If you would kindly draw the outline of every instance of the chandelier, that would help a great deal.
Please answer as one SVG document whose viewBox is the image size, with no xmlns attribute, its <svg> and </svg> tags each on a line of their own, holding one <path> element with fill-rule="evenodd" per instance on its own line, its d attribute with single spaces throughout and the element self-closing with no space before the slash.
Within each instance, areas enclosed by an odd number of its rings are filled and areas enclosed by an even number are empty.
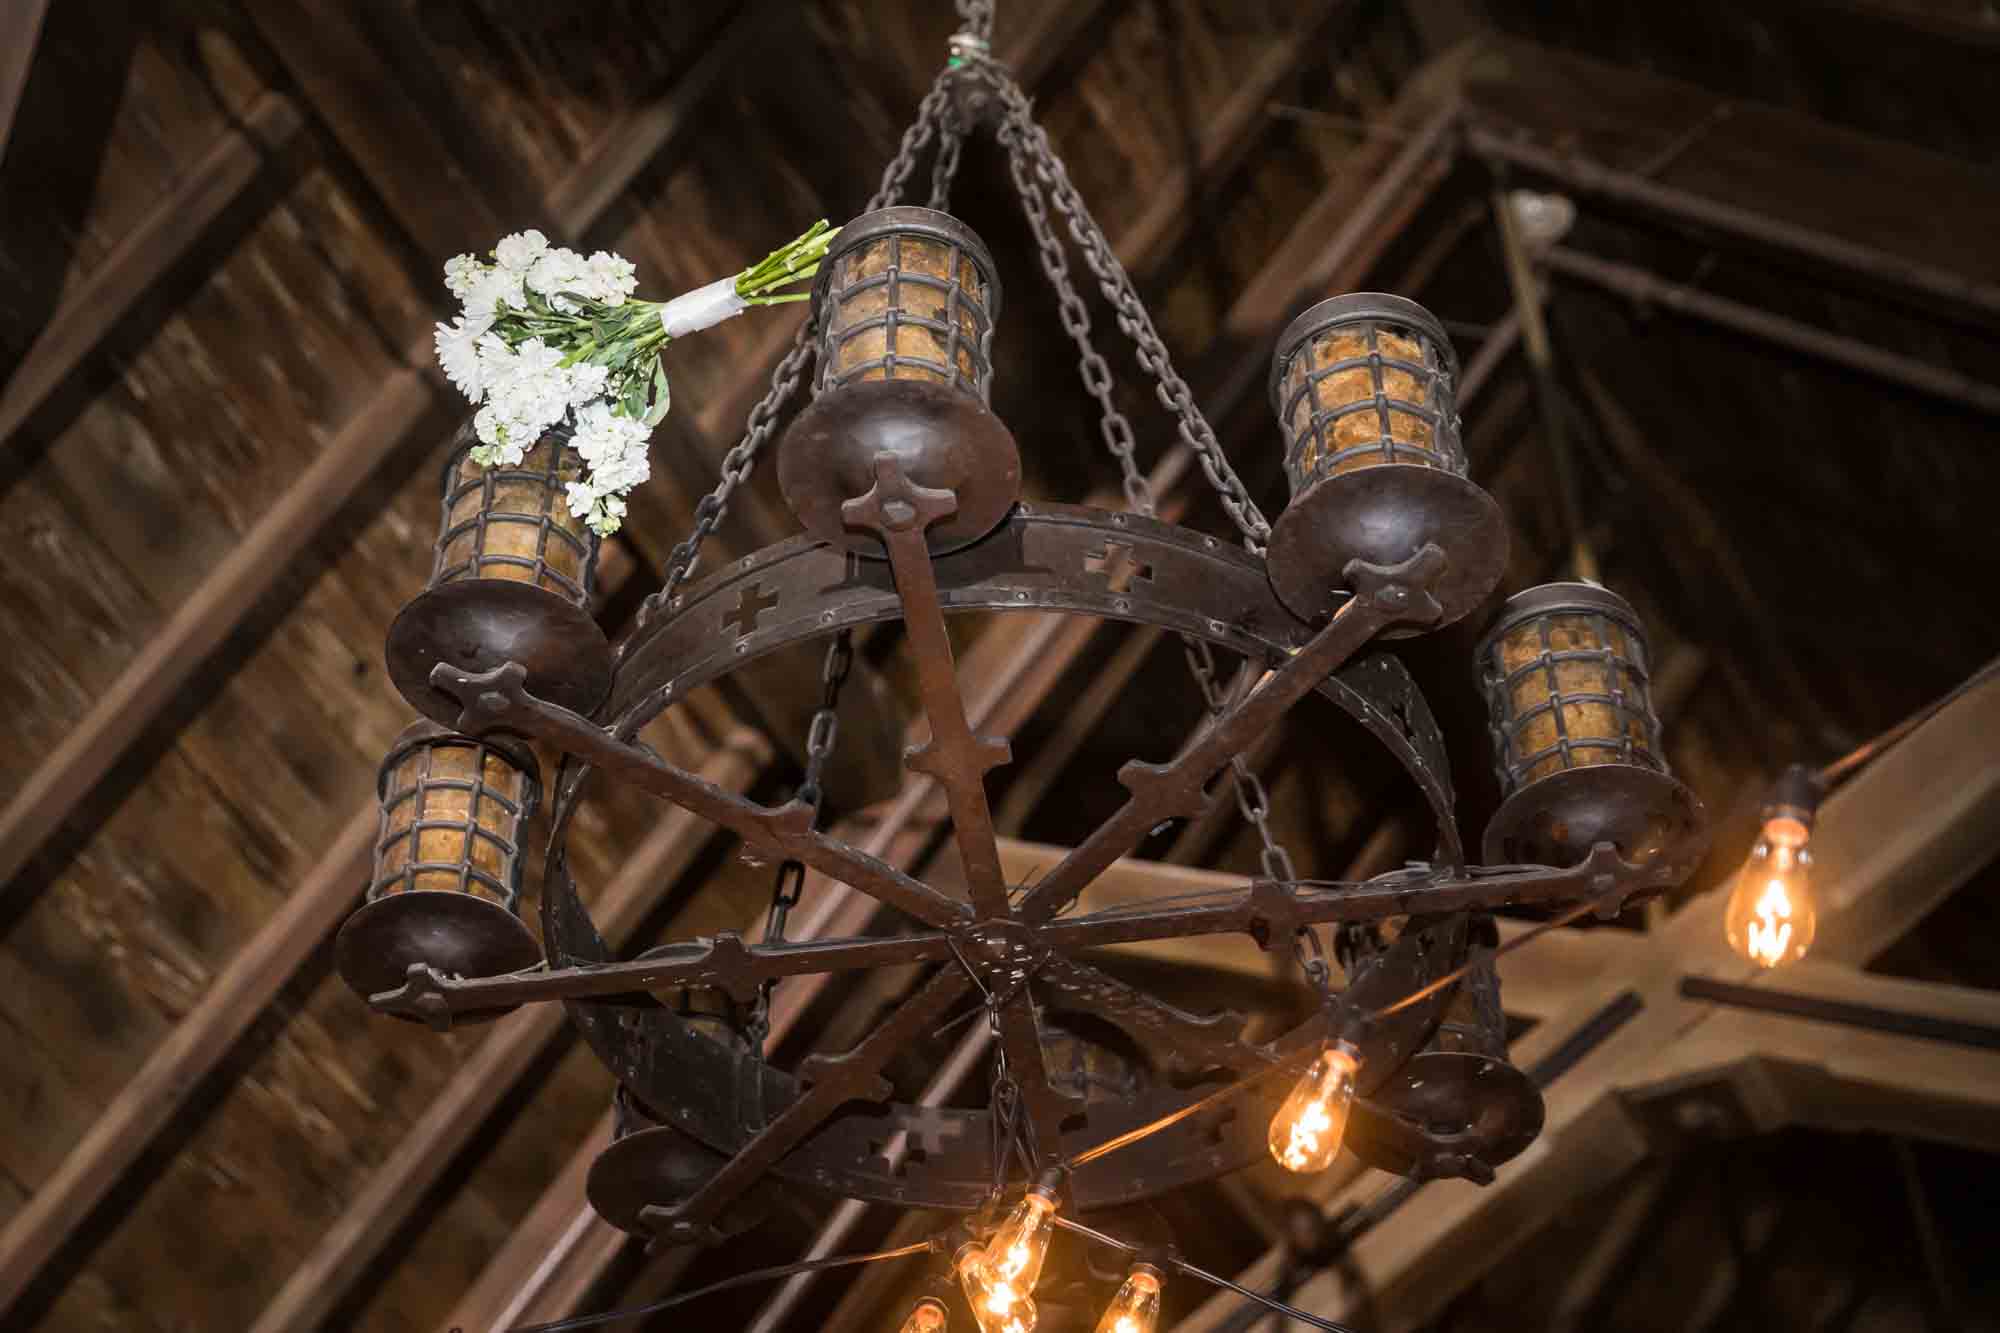
<svg viewBox="0 0 2000 1333">
<path fill-rule="evenodd" d="M 1496 503 L 1468 477 L 1454 400 L 1459 365 L 1440 321 L 1408 299 L 1360 292 L 1315 304 L 1280 336 L 1269 379 L 1290 499 L 1274 523 L 1253 503 L 1017 83 L 989 54 L 991 4 L 960 3 L 966 23 L 867 209 L 833 238 L 813 288 L 811 314 L 628 636 L 614 648 L 587 614 L 598 538 L 560 498 L 579 464 L 565 428 L 551 429 L 513 466 L 478 468 L 463 442 L 447 468 L 433 576 L 387 636 L 391 680 L 420 714 L 380 769 L 381 826 L 370 893 L 338 938 L 339 972 L 377 1011 L 446 1027 L 556 1001 L 619 1082 L 617 1136 L 592 1173 L 591 1200 L 616 1225 L 666 1244 L 710 1244 L 756 1224 L 775 1185 L 966 1216 L 952 1231 L 900 1252 L 937 1255 L 939 1285 L 910 1311 L 905 1330 L 941 1330 L 961 1292 L 979 1328 L 1025 1333 L 1050 1236 L 1066 1227 L 1134 1256 L 1099 1329 L 1141 1333 L 1157 1321 L 1163 1278 L 1195 1270 L 1162 1238 L 1079 1221 L 1274 1157 L 1289 1170 L 1322 1169 L 1344 1143 L 1369 1164 L 1412 1178 L 1488 1180 L 1541 1131 L 1541 1094 L 1506 1058 L 1492 912 L 1515 905 L 1609 916 L 1686 878 L 1706 847 L 1702 809 L 1668 768 L 1649 694 L 1647 634 L 1629 602 L 1592 582 L 1549 583 L 1509 598 L 1474 654 L 1503 801 L 1474 864 L 1460 842 L 1442 735 L 1413 679 L 1379 642 L 1438 631 L 1482 605 L 1505 567 L 1506 530 Z M 1007 881 L 985 784 L 1009 743 L 977 732 L 958 684 L 947 619 L 962 612 L 1079 614 L 1168 630 L 1182 638 L 1208 716 L 1173 756 L 1120 768 L 1123 804 L 1030 886 Z M 1408 772 L 1436 817 L 1433 858 L 1357 884 L 1303 878 L 1260 819 L 1265 873 L 1238 890 L 1073 912 L 1086 887 L 1164 822 L 1198 816 L 1232 784 L 1263 797 L 1241 756 L 1312 694 L 1345 711 Z M 989 405 L 1003 278 L 979 236 L 944 209 L 964 135 L 997 137 L 1126 488 L 1125 511 L 1022 499 L 1020 446 Z M 578 805 L 604 781 L 628 783 L 715 823 L 781 866 L 763 938 L 721 933 L 615 958 L 586 911 L 565 850 Z M 967 891 L 951 894 L 821 827 L 819 791 L 856 630 L 899 622 L 931 734 L 904 759 L 943 789 Z M 637 737 L 692 691 L 773 650 L 824 642 L 824 697 L 807 738 L 805 780 L 787 802 L 761 805 L 666 761 Z M 1227 934 L 1291 952 L 1320 1002 L 1292 1031 L 1253 1043 L 1238 1016 L 1187 1013 L 1090 963 L 1103 946 Z M 1060 218 L 1240 541 L 1161 522 L 1055 223 Z M 923 978 L 856 1046 L 781 1069 L 765 1059 L 768 1002 L 787 979 L 916 965 Z M 995 1037 L 989 1104 L 953 1110 L 898 1101 L 884 1066 L 963 1013 L 984 1014 Z M 804 533 L 695 579 L 701 548 L 766 452 L 810 365 L 812 398 L 775 443 L 778 486 Z M 1162 1074 L 1098 1099 L 1058 1061 L 1053 1011 L 1084 1012 L 1123 1033 Z M 785 931 L 807 867 L 895 911 L 896 933 L 792 940 Z M 518 915 L 524 833 L 548 807 L 540 941 Z M 931 207 L 902 203 L 920 154 L 936 145 Z M 563 754 L 545 793 L 529 741 Z M 656 999 L 681 991 L 720 997 L 702 1013 Z"/>
</svg>

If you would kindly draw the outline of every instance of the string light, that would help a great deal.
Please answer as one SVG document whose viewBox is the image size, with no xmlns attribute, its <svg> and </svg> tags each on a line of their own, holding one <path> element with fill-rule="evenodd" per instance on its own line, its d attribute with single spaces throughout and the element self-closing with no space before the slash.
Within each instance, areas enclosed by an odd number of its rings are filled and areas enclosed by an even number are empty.
<svg viewBox="0 0 2000 1333">
<path fill-rule="evenodd" d="M 1037 1319 L 1037 1310 L 1025 1287 L 997 1276 L 987 1258 L 987 1249 L 976 1241 L 959 1246 L 953 1258 L 953 1266 L 972 1314 L 982 1333 L 1032 1333 Z"/>
<path fill-rule="evenodd" d="M 1162 1277 L 1161 1271 L 1150 1263 L 1141 1262 L 1134 1264 L 1096 1327 L 1095 1333 L 1155 1333 L 1160 1316 Z"/>
<path fill-rule="evenodd" d="M 1046 1177 L 1030 1188 L 993 1235 L 986 1248 L 986 1263 L 997 1283 L 1004 1283 L 1023 1293 L 1031 1291 L 1039 1279 L 1053 1235 L 1060 1175 L 1053 1178 Z"/>
<path fill-rule="evenodd" d="M 1817 911 L 1809 886 L 1811 856 L 1808 845 L 1819 789 L 1811 772 L 1796 764 L 1779 777 L 1762 810 L 1763 828 L 1738 876 L 1725 911 L 1725 936 L 1732 949 L 1747 960 L 1767 969 L 1783 965 L 1805 956 L 1815 935 Z"/>
<path fill-rule="evenodd" d="M 1274 1159 L 1288 1171 L 1305 1174 L 1325 1170 L 1338 1156 L 1355 1091 L 1355 1075 L 1359 1066 L 1359 1051 L 1347 1041 L 1338 1041 L 1325 1048 L 1303 1074 L 1270 1123 L 1268 1144 Z"/>
<path fill-rule="evenodd" d="M 945 1333 L 947 1326 L 947 1314 L 944 1304 L 934 1296 L 924 1296 L 918 1300 L 899 1328 L 898 1333 Z"/>
</svg>

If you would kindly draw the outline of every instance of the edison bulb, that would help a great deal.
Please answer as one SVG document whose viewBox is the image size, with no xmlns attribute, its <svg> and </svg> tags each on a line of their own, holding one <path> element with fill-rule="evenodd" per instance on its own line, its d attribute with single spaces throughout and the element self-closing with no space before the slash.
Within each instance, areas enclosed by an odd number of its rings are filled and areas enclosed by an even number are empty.
<svg viewBox="0 0 2000 1333">
<path fill-rule="evenodd" d="M 944 1305 L 934 1297 L 925 1296 L 919 1300 L 900 1327 L 897 1333 L 945 1333 L 947 1325 L 947 1314 Z"/>
<path fill-rule="evenodd" d="M 1054 1189 L 1038 1183 L 1018 1203 L 986 1245 L 986 1262 L 997 1279 L 1007 1282 L 1023 1294 L 1032 1290 L 1040 1276 L 1053 1234 L 1057 1202 Z"/>
<path fill-rule="evenodd" d="M 1161 1273 L 1151 1265 L 1141 1263 L 1133 1266 L 1097 1325 L 1094 1333 L 1155 1333 L 1160 1315 L 1161 1301 Z"/>
<path fill-rule="evenodd" d="M 954 1254 L 953 1264 L 969 1307 L 982 1333 L 1033 1333 L 1038 1311 L 1025 1288 L 996 1274 L 987 1260 L 985 1248 L 976 1243 L 967 1243 Z"/>
<path fill-rule="evenodd" d="M 1332 1165 L 1340 1149 L 1355 1090 L 1355 1074 L 1358 1069 L 1358 1051 L 1347 1042 L 1339 1042 L 1323 1050 L 1306 1071 L 1271 1122 L 1268 1141 L 1271 1154 L 1284 1169 L 1299 1173 L 1315 1173 Z"/>
<path fill-rule="evenodd" d="M 1816 927 L 1816 910 L 1809 888 L 1810 853 L 1807 847 L 1808 824 L 1788 812 L 1767 818 L 1761 834 L 1738 876 L 1726 909 L 1725 927 L 1728 943 L 1740 956 L 1767 969 L 1803 958 L 1812 943 Z"/>
</svg>

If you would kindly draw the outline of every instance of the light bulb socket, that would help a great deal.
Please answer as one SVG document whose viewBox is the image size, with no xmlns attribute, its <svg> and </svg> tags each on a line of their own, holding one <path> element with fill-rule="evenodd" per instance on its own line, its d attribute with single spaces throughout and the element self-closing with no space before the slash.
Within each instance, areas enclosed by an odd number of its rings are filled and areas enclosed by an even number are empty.
<svg viewBox="0 0 2000 1333">
<path fill-rule="evenodd" d="M 1059 1166 L 1044 1169 L 1028 1192 L 1052 1202 L 1058 1202 L 1067 1179 L 1067 1171 Z"/>
<path fill-rule="evenodd" d="M 1811 770 L 1803 764 L 1794 764 L 1787 767 L 1770 786 L 1760 812 L 1761 818 L 1767 823 L 1775 819 L 1788 819 L 1798 822 L 1808 833 L 1812 827 L 1818 805 L 1825 793 Z"/>
</svg>

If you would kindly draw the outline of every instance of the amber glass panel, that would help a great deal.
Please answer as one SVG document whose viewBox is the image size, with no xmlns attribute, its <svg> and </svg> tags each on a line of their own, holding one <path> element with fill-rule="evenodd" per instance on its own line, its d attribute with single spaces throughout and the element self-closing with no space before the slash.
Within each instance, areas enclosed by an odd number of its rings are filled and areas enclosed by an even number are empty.
<svg viewBox="0 0 2000 1333">
<path fill-rule="evenodd" d="M 448 741 L 414 747 L 394 766 L 385 782 L 383 831 L 379 840 L 373 879 L 375 896 L 412 890 L 466 892 L 507 905 L 512 895 L 521 813 L 528 791 L 528 775 L 491 750 L 480 763 L 481 746 Z M 466 865 L 498 884 L 460 873 Z M 475 793 L 474 784 L 483 777 L 486 790 Z"/>
<path fill-rule="evenodd" d="M 1645 685 L 1634 660 L 1636 646 L 1622 626 L 1606 617 L 1572 612 L 1528 621 L 1500 637 L 1496 649 L 1508 686 L 1508 699 L 1514 726 L 1512 753 L 1516 761 L 1551 751 L 1530 765 L 1521 779 L 1528 782 L 1565 768 L 1628 761 L 1625 742 L 1641 754 L 1650 754 L 1645 726 Z M 1544 625 L 1550 654 L 1585 652 L 1591 655 L 1542 663 Z M 1623 697 L 1623 706 L 1603 699 L 1576 698 L 1581 695 Z M 1571 746 L 1567 759 L 1558 744 L 1565 738 Z"/>
<path fill-rule="evenodd" d="M 926 275 L 939 283 L 898 279 L 894 284 L 893 307 L 903 315 L 958 326 L 959 336 L 955 356 L 949 332 L 897 320 L 893 335 L 886 324 L 850 332 L 856 326 L 884 316 L 892 309 L 891 284 L 885 283 L 850 293 L 841 289 L 888 272 L 892 262 L 891 238 L 871 240 L 839 261 L 830 330 L 833 372 L 839 380 L 905 379 L 949 383 L 955 378 L 945 369 L 955 363 L 960 376 L 976 383 L 979 373 L 975 353 L 981 324 L 973 307 L 985 300 L 985 287 L 969 257 L 958 264 L 962 292 L 955 306 L 943 282 L 950 281 L 952 248 L 949 244 L 903 235 L 897 265 L 901 275 Z M 875 365 L 893 350 L 897 359 L 893 367 Z"/>
<path fill-rule="evenodd" d="M 565 485 L 583 475 L 582 461 L 556 436 L 548 436 L 528 451 L 519 467 L 499 470 L 485 486 L 483 468 L 466 457 L 460 457 L 446 483 L 453 495 L 445 521 L 449 536 L 442 555 L 440 583 L 478 577 L 531 582 L 581 603 L 592 552 L 591 539 L 583 519 L 569 514 Z M 487 519 L 483 527 L 477 522 L 483 509 Z M 546 540 L 542 537 L 545 517 L 548 529 Z"/>
</svg>

